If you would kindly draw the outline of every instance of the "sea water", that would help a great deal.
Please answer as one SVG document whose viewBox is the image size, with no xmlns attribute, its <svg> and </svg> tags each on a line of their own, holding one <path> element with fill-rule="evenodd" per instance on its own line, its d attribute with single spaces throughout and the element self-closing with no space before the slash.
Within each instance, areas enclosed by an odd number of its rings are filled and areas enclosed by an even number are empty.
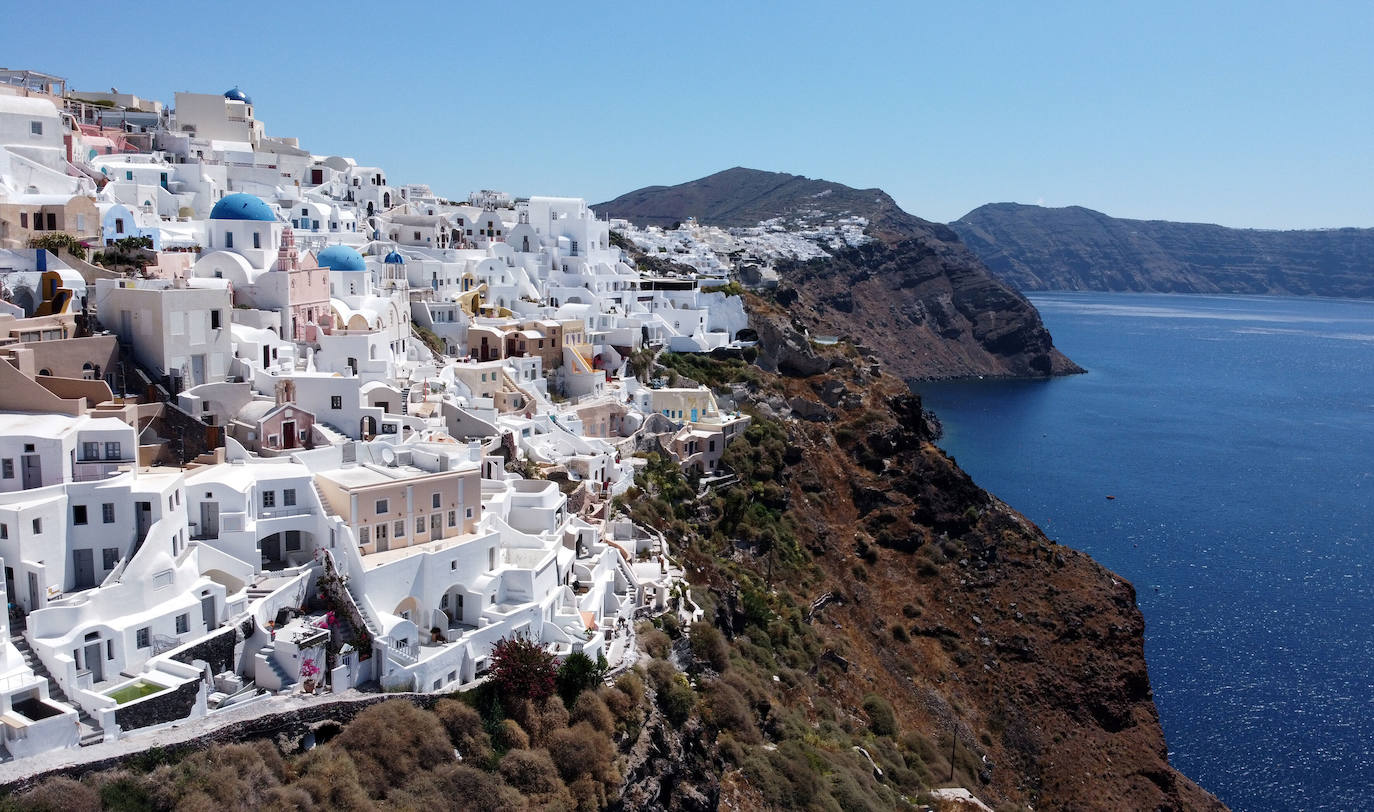
<svg viewBox="0 0 1374 812">
<path fill-rule="evenodd" d="M 1147 662 L 1173 765 L 1237 810 L 1367 809 L 1374 805 L 1374 376 L 1374 302 L 1282 298 L 1108 294 L 1045 294 L 1031 297 L 1060 348 L 1089 374 L 1039 382 L 969 382 L 916 385 L 946 430 L 940 443 L 977 482 L 1035 521 L 1050 538 L 1085 551 L 1134 583 L 1146 621 Z"/>
</svg>

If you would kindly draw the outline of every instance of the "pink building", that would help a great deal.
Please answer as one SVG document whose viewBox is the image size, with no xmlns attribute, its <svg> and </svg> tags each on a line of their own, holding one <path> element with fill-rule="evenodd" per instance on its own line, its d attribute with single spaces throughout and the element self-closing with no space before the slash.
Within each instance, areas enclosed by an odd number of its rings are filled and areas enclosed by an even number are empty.
<svg viewBox="0 0 1374 812">
<path fill-rule="evenodd" d="M 283 231 L 278 257 L 276 272 L 286 274 L 288 281 L 286 288 L 287 300 L 284 310 L 289 322 L 290 336 L 297 341 L 315 341 L 318 331 L 328 333 L 331 320 L 330 302 L 329 269 L 318 267 L 313 255 L 307 254 L 307 267 L 302 267 L 295 243 L 293 230 L 288 225 Z"/>
</svg>

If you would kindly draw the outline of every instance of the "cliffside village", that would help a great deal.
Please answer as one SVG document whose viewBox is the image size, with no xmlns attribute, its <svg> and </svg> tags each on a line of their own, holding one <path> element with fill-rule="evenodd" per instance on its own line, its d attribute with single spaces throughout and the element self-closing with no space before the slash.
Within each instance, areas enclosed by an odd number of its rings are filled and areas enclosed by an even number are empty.
<svg viewBox="0 0 1374 812">
<path fill-rule="evenodd" d="M 660 534 L 615 517 L 610 501 L 631 489 L 646 448 L 662 448 L 686 470 L 716 474 L 724 449 L 750 422 L 706 388 L 642 384 L 628 369 L 635 353 L 739 348 L 748 325 L 740 297 L 709 291 L 730 281 L 725 263 L 702 256 L 696 273 L 654 276 L 636 270 L 583 199 L 480 193 L 452 202 L 421 185 L 392 186 L 385 170 L 342 156 L 312 154 L 291 137 L 269 136 L 246 92 L 176 93 L 172 106 L 124 93 L 72 91 L 59 76 L 0 69 L 0 547 L 8 612 L 0 621 L 0 743 L 8 760 L 120 737 L 132 731 L 209 715 L 282 694 L 339 692 L 373 681 L 388 689 L 447 692 L 481 680 L 498 639 L 527 634 L 562 658 L 579 651 L 614 666 L 634 656 L 632 621 L 648 614 L 693 609 Z M 638 240 L 655 251 L 672 241 L 655 229 Z"/>
</svg>

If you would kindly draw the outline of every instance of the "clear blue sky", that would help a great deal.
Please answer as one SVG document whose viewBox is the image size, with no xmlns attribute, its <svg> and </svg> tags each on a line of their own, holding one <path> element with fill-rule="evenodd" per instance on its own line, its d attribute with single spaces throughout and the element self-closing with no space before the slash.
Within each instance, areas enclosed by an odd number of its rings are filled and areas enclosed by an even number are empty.
<svg viewBox="0 0 1374 812">
<path fill-rule="evenodd" d="M 382 3 L 279 3 L 166 5 L 21 3 L 0 24 L 0 58 L 11 68 L 25 67 L 65 76 L 74 90 L 110 88 L 171 101 L 173 91 L 220 92 L 236 84 L 250 94 L 269 134 L 297 136 L 313 153 L 349 155 L 387 169 L 394 182 L 427 182 L 452 197 L 478 188 L 583 196 L 593 203 L 645 185 L 679 183 L 739 164 L 886 189 L 911 213 L 944 222 L 993 200 L 1087 206 L 1116 216 L 1200 221 L 1269 228 L 1374 226 L 1374 103 L 1374 3 L 976 3 L 792 3 L 636 2 Z"/>
</svg>

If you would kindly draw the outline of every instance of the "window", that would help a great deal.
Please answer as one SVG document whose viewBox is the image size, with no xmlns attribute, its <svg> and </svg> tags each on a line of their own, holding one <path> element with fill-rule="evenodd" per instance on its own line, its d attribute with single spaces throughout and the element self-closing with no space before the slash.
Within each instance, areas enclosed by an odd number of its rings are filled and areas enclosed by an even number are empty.
<svg viewBox="0 0 1374 812">
<path fill-rule="evenodd" d="M 416 534 L 422 534 L 425 530 L 426 524 L 426 520 L 424 516 L 420 516 L 416 518 L 416 528 L 415 530 Z"/>
<path fill-rule="evenodd" d="M 253 231 L 252 238 L 253 248 L 257 249 L 261 249 L 261 237 L 259 232 Z"/>
<path fill-rule="evenodd" d="M 275 491 L 264 491 L 262 494 L 262 506 L 265 508 L 271 508 L 276 506 L 275 498 L 276 496 Z"/>
<path fill-rule="evenodd" d="M 0 523 L 0 539 L 8 539 L 8 528 L 7 524 Z"/>
<path fill-rule="evenodd" d="M 115 507 L 114 503 L 102 503 L 102 522 L 107 524 L 115 522 Z"/>
<path fill-rule="evenodd" d="M 283 489 L 283 506 L 296 506 L 296 492 L 294 488 Z"/>
<path fill-rule="evenodd" d="M 186 634 L 189 630 L 189 613 L 184 613 L 177 616 L 175 621 L 176 634 Z"/>
<path fill-rule="evenodd" d="M 210 311 L 210 321 L 212 329 L 221 329 L 221 310 L 215 309 Z"/>
<path fill-rule="evenodd" d="M 87 509 L 85 505 L 73 505 L 72 509 L 73 525 L 87 525 Z"/>
<path fill-rule="evenodd" d="M 136 630 L 136 647 L 141 649 L 142 648 L 150 648 L 150 630 L 147 626 Z"/>
<path fill-rule="evenodd" d="M 0 461 L 0 478 L 9 479 L 14 478 L 14 471 L 13 460 L 10 458 L 5 458 Z"/>
<path fill-rule="evenodd" d="M 375 513 L 380 515 L 389 512 L 389 501 L 386 499 L 381 499 L 376 501 L 375 506 Z"/>
<path fill-rule="evenodd" d="M 31 135 L 40 136 L 43 134 L 43 123 L 40 121 L 30 121 L 30 129 Z"/>
<path fill-rule="evenodd" d="M 28 212 L 20 212 L 20 224 L 21 228 L 28 228 Z"/>
<path fill-rule="evenodd" d="M 41 534 L 42 530 L 42 522 L 41 518 L 36 518 L 32 520 L 32 532 L 35 534 Z"/>
<path fill-rule="evenodd" d="M 436 493 L 432 494 L 432 508 L 436 509 L 441 507 L 441 497 L 440 493 Z"/>
<path fill-rule="evenodd" d="M 82 461 L 97 460 L 100 458 L 100 444 L 97 442 L 82 442 Z"/>
<path fill-rule="evenodd" d="M 451 528 L 456 526 L 456 511 L 450 510 L 448 513 L 448 526 Z"/>
<path fill-rule="evenodd" d="M 233 248 L 233 236 L 232 232 L 226 232 L 225 237 L 225 248 Z"/>
<path fill-rule="evenodd" d="M 330 408 L 334 410 L 340 410 L 342 407 L 342 396 L 331 396 Z"/>
<path fill-rule="evenodd" d="M 107 571 L 114 569 L 118 562 L 119 558 L 119 552 L 118 548 L 112 547 L 102 548 L 102 559 L 103 569 Z"/>
<path fill-rule="evenodd" d="M 287 531 L 285 539 L 285 548 L 287 552 L 295 552 L 301 550 L 301 538 L 300 531 Z"/>
<path fill-rule="evenodd" d="M 473 519 L 473 507 L 469 507 L 465 509 L 465 519 Z"/>
<path fill-rule="evenodd" d="M 360 544 L 368 544 L 370 541 L 370 528 L 367 526 L 361 526 L 359 529 L 359 540 Z"/>
<path fill-rule="evenodd" d="M 117 460 L 122 458 L 121 442 L 116 441 L 105 443 L 105 458 L 108 460 Z"/>
<path fill-rule="evenodd" d="M 394 522 L 393 529 L 393 537 L 399 538 L 405 536 L 405 524 L 404 520 L 398 520 Z"/>
</svg>

